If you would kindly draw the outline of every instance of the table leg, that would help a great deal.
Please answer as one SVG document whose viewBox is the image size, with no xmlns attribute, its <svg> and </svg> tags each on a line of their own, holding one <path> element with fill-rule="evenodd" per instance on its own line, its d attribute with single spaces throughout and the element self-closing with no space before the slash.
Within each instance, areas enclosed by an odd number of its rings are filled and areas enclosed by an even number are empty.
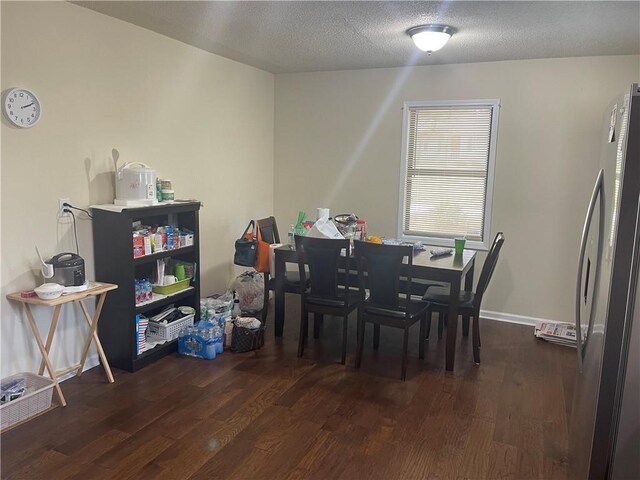
<svg viewBox="0 0 640 480">
<path fill-rule="evenodd" d="M 51 346 L 55 330 L 56 330 L 60 312 L 61 308 L 61 305 L 56 305 L 54 308 L 52 319 L 45 346 L 45 349 L 49 354 Z M 38 371 L 38 375 L 43 375 L 45 366 L 45 362 L 43 357 Z"/>
<path fill-rule="evenodd" d="M 446 371 L 453 371 L 455 358 L 455 352 L 457 335 L 458 317 L 458 313 L 460 290 L 460 278 L 459 278 L 451 282 L 450 291 L 450 304 L 448 316 L 446 347 Z"/>
<path fill-rule="evenodd" d="M 98 301 L 94 315 L 92 320 L 82 300 L 78 302 L 83 312 L 85 318 L 89 326 L 89 331 L 77 373 L 76 371 L 77 376 L 81 376 L 88 352 L 91 341 L 95 343 L 99 356 L 108 379 L 109 383 L 114 383 L 114 379 L 107 359 L 96 331 L 99 318 L 106 296 L 106 292 L 98 296 Z"/>
<path fill-rule="evenodd" d="M 314 336 L 313 334 L 314 339 L 315 339 L 319 338 L 321 327 L 323 323 L 323 314 L 318 313 L 314 313 Z"/>
<path fill-rule="evenodd" d="M 464 285 L 465 291 L 469 292 L 473 291 L 474 266 L 475 262 L 474 260 L 472 264 L 465 277 L 465 283 Z M 470 316 L 463 316 L 462 322 L 463 330 L 463 336 L 468 338 L 469 330 L 469 324 Z"/>
<path fill-rule="evenodd" d="M 276 337 L 282 337 L 283 333 L 284 321 L 285 298 L 284 289 L 284 284 L 286 272 L 286 265 L 284 260 L 276 249 L 275 254 L 275 271 L 274 306 L 274 328 Z"/>
<path fill-rule="evenodd" d="M 47 369 L 51 378 L 54 382 L 54 386 L 60 402 L 62 406 L 66 406 L 66 401 L 59 386 L 55 370 L 49 359 L 48 353 L 42 340 L 34 318 L 31 310 L 29 304 L 25 303 L 25 312 L 40 351 Z"/>
</svg>

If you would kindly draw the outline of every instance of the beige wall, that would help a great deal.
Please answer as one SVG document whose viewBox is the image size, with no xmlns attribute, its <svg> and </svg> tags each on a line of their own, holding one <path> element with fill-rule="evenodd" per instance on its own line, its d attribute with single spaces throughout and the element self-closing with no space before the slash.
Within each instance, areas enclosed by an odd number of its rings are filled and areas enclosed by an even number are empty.
<svg viewBox="0 0 640 480">
<path fill-rule="evenodd" d="M 617 56 L 541 60 L 280 75 L 276 76 L 275 173 L 275 209 L 280 223 L 291 223 L 300 208 L 314 217 L 316 206 L 330 207 L 333 213 L 355 212 L 367 220 L 370 232 L 394 237 L 397 231 L 402 115 L 401 108 L 404 101 L 432 100 L 501 99 L 495 178 L 492 235 L 501 230 L 507 235 L 501 258 L 483 305 L 484 310 L 524 316 L 572 321 L 574 279 L 577 266 L 577 250 L 586 204 L 593 185 L 600 148 L 600 131 L 603 112 L 611 98 L 640 78 L 639 56 Z"/>
<path fill-rule="evenodd" d="M 274 124 L 274 75 L 211 54 L 123 22 L 65 2 L 2 3 L 2 91 L 20 85 L 36 91 L 43 105 L 43 119 L 34 129 L 18 130 L 1 121 L 1 252 L 2 290 L 0 336 L 1 376 L 37 368 L 39 356 L 20 310 L 3 299 L 8 292 L 32 288 L 41 282 L 33 246 L 36 242 L 46 256 L 74 248 L 71 225 L 56 218 L 58 198 L 67 197 L 80 208 L 113 200 L 111 148 L 119 148 L 122 161 L 144 161 L 155 167 L 161 177 L 171 177 L 178 197 L 198 198 L 206 204 L 202 212 L 202 294 L 223 290 L 236 272 L 230 262 L 234 241 L 248 219 L 270 215 L 274 206 L 283 232 L 301 208 L 313 215 L 317 206 L 329 206 L 334 213 L 354 211 L 368 220 L 370 231 L 390 236 L 396 234 L 401 130 L 401 104 L 406 100 L 500 98 L 502 103 L 498 142 L 492 231 L 505 230 L 507 243 L 484 306 L 485 310 L 570 321 L 578 236 L 597 161 L 602 111 L 611 97 L 640 76 L 638 56 L 562 59 L 283 75 L 276 76 Z M 52 357 L 59 369 L 76 362 L 85 330 L 77 311 L 70 307 L 64 311 Z M 86 261 L 88 277 L 93 279 L 93 250 L 90 220 L 78 222 L 80 252 Z M 36 314 L 41 330 L 48 328 L 49 311 L 39 309 Z M 29 35 L 24 35 L 23 18 L 29 18 Z"/>
<path fill-rule="evenodd" d="M 203 294 L 224 290 L 235 271 L 231 265 L 233 242 L 245 226 L 245 219 L 271 215 L 273 207 L 273 171 L 274 75 L 219 57 L 151 32 L 65 2 L 13 3 L 2 1 L 2 91 L 19 85 L 34 90 L 43 104 L 43 118 L 33 129 L 13 129 L 3 117 L 1 129 L 2 259 L 1 376 L 37 368 L 38 352 L 19 309 L 4 300 L 8 292 L 32 288 L 43 281 L 38 275 L 34 244 L 47 256 L 74 249 L 70 225 L 56 219 L 58 199 L 66 196 L 78 207 L 113 201 L 111 148 L 119 148 L 122 161 L 143 161 L 154 167 L 162 178 L 172 178 L 177 198 L 197 198 L 205 204 L 201 214 L 201 274 Z M 62 368 L 77 361 L 86 329 L 77 309 L 65 307 L 53 355 L 57 367 Z M 81 254 L 86 261 L 88 278 L 93 278 L 93 246 L 90 220 L 82 219 L 78 225 Z M 48 328 L 49 311 L 36 311 L 41 330 Z"/>
</svg>

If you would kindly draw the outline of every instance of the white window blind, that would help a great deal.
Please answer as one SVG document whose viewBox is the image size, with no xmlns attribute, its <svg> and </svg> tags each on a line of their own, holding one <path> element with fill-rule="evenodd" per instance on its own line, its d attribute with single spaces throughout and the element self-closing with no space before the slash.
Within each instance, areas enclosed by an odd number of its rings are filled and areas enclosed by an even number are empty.
<svg viewBox="0 0 640 480">
<path fill-rule="evenodd" d="M 405 104 L 405 152 L 403 160 L 403 197 L 400 213 L 401 237 L 427 237 L 432 243 L 448 245 L 456 237 L 465 236 L 471 247 L 486 247 L 490 217 L 490 194 L 493 177 L 493 164 L 498 101 L 490 101 L 438 104 L 420 103 L 414 102 Z"/>
</svg>

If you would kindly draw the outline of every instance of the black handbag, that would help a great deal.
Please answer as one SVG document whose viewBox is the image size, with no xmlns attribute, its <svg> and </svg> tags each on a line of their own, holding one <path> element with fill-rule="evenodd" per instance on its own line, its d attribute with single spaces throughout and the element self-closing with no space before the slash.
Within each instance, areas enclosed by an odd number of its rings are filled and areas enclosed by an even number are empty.
<svg viewBox="0 0 640 480">
<path fill-rule="evenodd" d="M 264 344 L 264 335 L 265 327 L 264 322 L 259 328 L 253 329 L 246 328 L 235 325 L 232 331 L 231 347 L 231 351 L 237 353 L 247 352 L 260 349 Z"/>
<path fill-rule="evenodd" d="M 234 264 L 239 266 L 254 267 L 256 263 L 257 247 L 258 242 L 254 235 L 255 225 L 254 221 L 251 220 L 241 237 L 235 241 L 235 245 Z"/>
</svg>

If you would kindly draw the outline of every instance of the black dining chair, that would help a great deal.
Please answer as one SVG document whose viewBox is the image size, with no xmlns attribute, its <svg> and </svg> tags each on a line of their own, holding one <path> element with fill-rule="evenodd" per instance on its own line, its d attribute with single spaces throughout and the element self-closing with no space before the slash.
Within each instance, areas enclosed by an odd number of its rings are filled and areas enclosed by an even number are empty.
<svg viewBox="0 0 640 480">
<path fill-rule="evenodd" d="M 482 299 L 495 269 L 501 249 L 505 239 L 504 234 L 499 231 L 493 242 L 483 266 L 475 293 L 467 291 L 460 291 L 458 315 L 472 317 L 472 338 L 474 362 L 479 365 L 480 361 L 479 347 L 480 349 L 479 315 Z M 438 333 L 440 339 L 444 317 L 448 311 L 450 300 L 450 287 L 433 286 L 428 288 L 423 297 L 428 306 L 427 317 L 427 339 L 429 334 L 431 321 L 431 315 L 433 311 L 438 311 L 439 317 Z"/>
<path fill-rule="evenodd" d="M 260 229 L 262 240 L 270 244 L 280 243 L 280 238 L 275 217 L 271 216 L 263 219 L 257 220 L 257 224 Z M 301 294 L 301 284 L 298 269 L 291 270 L 287 270 L 284 283 L 284 289 L 286 293 Z M 275 278 L 271 276 L 269 272 L 264 272 L 264 297 L 262 313 L 262 321 L 265 322 L 268 313 L 269 303 L 269 292 L 275 290 Z"/>
<path fill-rule="evenodd" d="M 356 368 L 360 368 L 363 350 L 365 328 L 367 322 L 374 323 L 373 349 L 379 348 L 380 325 L 404 329 L 401 377 L 405 381 L 406 375 L 409 328 L 420 319 L 420 329 L 419 358 L 424 360 L 424 341 L 427 304 L 411 299 L 412 286 L 413 246 L 386 245 L 355 241 L 354 254 L 358 267 L 359 286 L 362 292 L 369 289 L 369 297 L 361 302 L 358 311 L 358 343 L 356 361 Z M 406 273 L 400 272 L 406 258 Z M 402 286 L 408 294 L 401 298 Z"/>
<path fill-rule="evenodd" d="M 301 316 L 299 336 L 298 357 L 303 355 L 305 339 L 308 331 L 308 314 L 337 316 L 343 318 L 342 350 L 341 363 L 345 364 L 346 358 L 348 319 L 350 313 L 357 308 L 361 298 L 360 290 L 349 289 L 349 274 L 344 277 L 344 285 L 339 284 L 339 267 L 341 255 L 345 255 L 345 270 L 349 272 L 350 252 L 350 240 L 305 237 L 296 235 L 295 240 L 298 254 L 299 274 L 302 284 L 306 284 L 307 280 L 306 265 L 308 268 L 309 286 L 301 291 Z"/>
</svg>

